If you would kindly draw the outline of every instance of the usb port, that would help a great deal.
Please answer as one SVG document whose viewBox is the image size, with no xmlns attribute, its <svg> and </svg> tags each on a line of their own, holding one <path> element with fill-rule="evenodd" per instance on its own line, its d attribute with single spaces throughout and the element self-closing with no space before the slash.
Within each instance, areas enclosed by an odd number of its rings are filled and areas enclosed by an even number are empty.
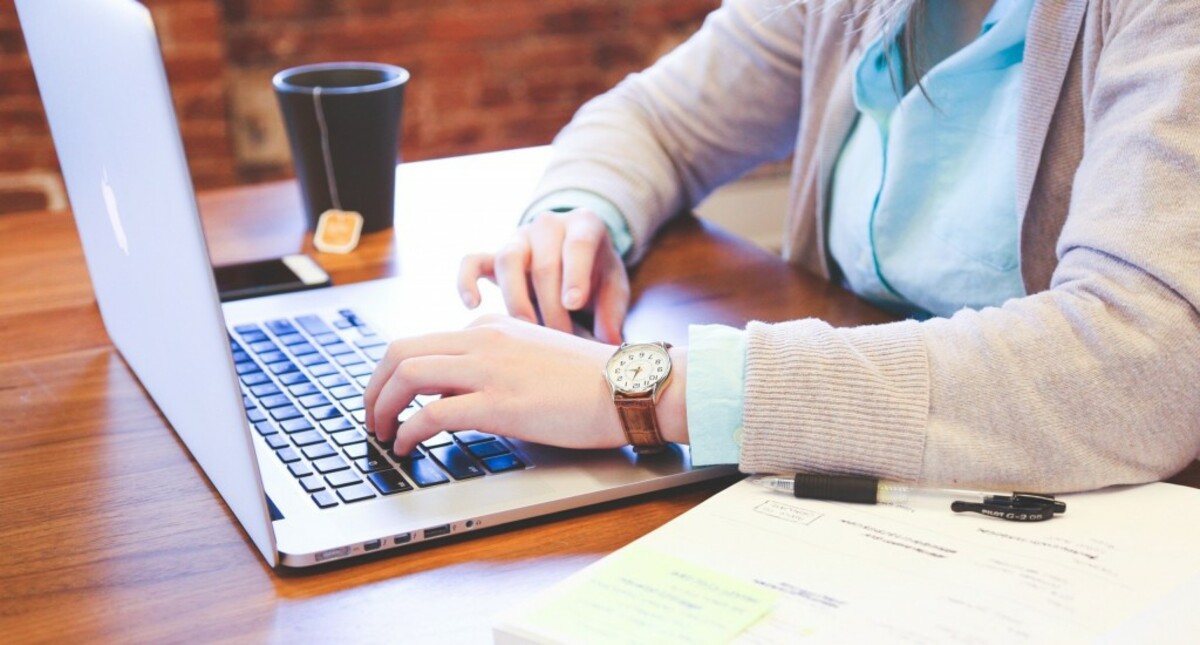
<svg viewBox="0 0 1200 645">
<path fill-rule="evenodd" d="M 377 540 L 370 541 L 363 544 L 364 551 L 368 551 L 366 552 L 377 550 L 381 547 L 382 541 L 377 539 Z"/>
<path fill-rule="evenodd" d="M 423 535 L 424 539 L 427 539 L 439 537 L 449 534 L 451 531 L 451 525 L 448 524 L 423 530 Z"/>
</svg>

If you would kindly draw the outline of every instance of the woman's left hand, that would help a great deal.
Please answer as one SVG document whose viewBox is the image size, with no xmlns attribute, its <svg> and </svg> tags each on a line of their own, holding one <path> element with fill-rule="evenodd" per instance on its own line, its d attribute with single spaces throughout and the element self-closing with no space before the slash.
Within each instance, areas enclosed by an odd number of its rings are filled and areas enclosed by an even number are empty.
<svg viewBox="0 0 1200 645">
<path fill-rule="evenodd" d="M 490 315 L 479 318 L 464 330 L 420 336 L 393 342 L 372 376 L 364 395 L 367 428 L 383 443 L 394 441 L 396 455 L 409 454 L 418 444 L 440 432 L 473 429 L 534 442 L 574 448 L 606 448 L 624 445 L 625 437 L 603 375 L 604 368 L 615 347 L 503 316 Z M 397 415 L 418 395 L 441 395 L 405 421 L 398 431 Z"/>
</svg>

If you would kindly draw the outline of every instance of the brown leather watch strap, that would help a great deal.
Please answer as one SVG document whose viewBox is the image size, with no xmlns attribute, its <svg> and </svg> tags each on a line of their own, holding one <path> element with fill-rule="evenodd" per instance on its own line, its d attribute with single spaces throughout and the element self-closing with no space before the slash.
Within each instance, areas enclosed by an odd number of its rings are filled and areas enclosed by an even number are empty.
<svg viewBox="0 0 1200 645">
<path fill-rule="evenodd" d="M 651 397 L 630 397 L 619 394 L 613 398 L 628 441 L 638 454 L 650 454 L 662 451 L 666 446 L 657 424 L 655 409 L 655 403 Z"/>
</svg>

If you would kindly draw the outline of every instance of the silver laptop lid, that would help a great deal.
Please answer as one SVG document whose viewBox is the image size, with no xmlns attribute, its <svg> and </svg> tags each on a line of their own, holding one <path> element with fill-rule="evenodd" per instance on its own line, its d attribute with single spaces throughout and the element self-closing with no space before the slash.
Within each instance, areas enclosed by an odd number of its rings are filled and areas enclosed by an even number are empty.
<svg viewBox="0 0 1200 645">
<path fill-rule="evenodd" d="M 102 317 L 111 339 L 271 566 L 277 563 L 273 531 L 237 382 L 224 324 L 155 30 L 148 10 L 134 0 L 17 0 L 16 6 L 48 118 Z"/>
</svg>

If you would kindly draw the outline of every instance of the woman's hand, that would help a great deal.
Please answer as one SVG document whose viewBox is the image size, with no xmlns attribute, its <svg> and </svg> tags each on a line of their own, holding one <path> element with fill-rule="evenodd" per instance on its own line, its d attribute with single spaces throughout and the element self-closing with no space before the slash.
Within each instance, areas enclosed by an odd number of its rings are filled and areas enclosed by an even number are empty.
<svg viewBox="0 0 1200 645">
<path fill-rule="evenodd" d="M 630 296 L 627 272 L 611 243 L 607 228 L 601 219 L 589 210 L 577 209 L 566 213 L 548 212 L 539 214 L 533 221 L 519 228 L 511 241 L 495 255 L 479 254 L 465 257 L 460 267 L 459 288 L 464 304 L 472 308 L 480 303 L 480 295 L 477 284 L 480 278 L 489 278 L 499 285 L 509 314 L 535 324 L 540 318 L 545 326 L 570 333 L 573 329 L 569 312 L 591 308 L 595 315 L 594 334 L 599 341 L 615 344 L 620 342 L 622 325 L 628 309 Z"/>
<path fill-rule="evenodd" d="M 421 442 L 443 431 L 474 429 L 535 442 L 575 448 L 607 448 L 627 443 L 602 372 L 614 347 L 494 314 L 482 317 L 462 331 L 432 334 L 393 342 L 374 372 L 365 393 L 366 425 L 382 443 L 394 440 L 395 454 L 408 454 Z M 444 395 L 415 413 L 398 429 L 397 415 L 418 395 Z"/>
</svg>

